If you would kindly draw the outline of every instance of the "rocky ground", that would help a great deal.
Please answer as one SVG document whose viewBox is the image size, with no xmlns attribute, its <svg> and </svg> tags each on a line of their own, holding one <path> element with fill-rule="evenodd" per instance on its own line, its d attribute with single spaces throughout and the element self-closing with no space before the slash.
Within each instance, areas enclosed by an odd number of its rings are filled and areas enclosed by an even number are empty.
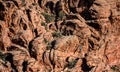
<svg viewBox="0 0 120 72">
<path fill-rule="evenodd" d="M 0 72 L 120 72 L 120 0 L 0 0 Z"/>
</svg>

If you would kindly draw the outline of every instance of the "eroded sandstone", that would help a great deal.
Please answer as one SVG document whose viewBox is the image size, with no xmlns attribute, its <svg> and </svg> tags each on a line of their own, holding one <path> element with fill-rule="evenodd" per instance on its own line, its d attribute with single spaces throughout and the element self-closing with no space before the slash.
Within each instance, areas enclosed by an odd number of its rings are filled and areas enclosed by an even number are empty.
<svg viewBox="0 0 120 72">
<path fill-rule="evenodd" d="M 120 70 L 120 35 L 120 1 L 118 0 L 0 0 L 0 72 L 119 72 Z"/>
</svg>

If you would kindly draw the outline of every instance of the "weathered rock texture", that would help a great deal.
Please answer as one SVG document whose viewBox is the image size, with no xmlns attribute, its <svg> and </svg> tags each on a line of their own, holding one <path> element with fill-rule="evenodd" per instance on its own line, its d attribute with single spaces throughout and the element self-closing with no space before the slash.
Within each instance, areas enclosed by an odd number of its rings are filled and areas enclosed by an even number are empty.
<svg viewBox="0 0 120 72">
<path fill-rule="evenodd" d="M 0 72 L 120 72 L 120 0 L 0 0 Z"/>
</svg>

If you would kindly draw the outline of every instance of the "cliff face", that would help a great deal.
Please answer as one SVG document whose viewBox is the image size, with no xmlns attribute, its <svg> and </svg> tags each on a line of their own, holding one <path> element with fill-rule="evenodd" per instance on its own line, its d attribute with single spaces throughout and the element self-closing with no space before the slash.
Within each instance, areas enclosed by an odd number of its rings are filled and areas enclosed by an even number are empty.
<svg viewBox="0 0 120 72">
<path fill-rule="evenodd" d="M 59 72 L 61 71 L 66 72 L 114 72 L 112 71 L 119 72 L 120 70 L 120 0 L 0 0 L 0 72 L 54 72 L 52 71 Z"/>
</svg>

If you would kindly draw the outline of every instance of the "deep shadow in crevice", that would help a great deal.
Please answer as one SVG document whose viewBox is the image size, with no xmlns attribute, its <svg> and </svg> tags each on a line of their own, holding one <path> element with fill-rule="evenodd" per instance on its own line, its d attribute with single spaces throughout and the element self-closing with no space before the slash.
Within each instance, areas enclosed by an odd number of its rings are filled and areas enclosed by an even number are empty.
<svg viewBox="0 0 120 72">
<path fill-rule="evenodd" d="M 87 24 L 95 29 L 95 30 L 100 31 L 101 30 L 101 26 L 97 23 L 87 23 Z"/>
<path fill-rule="evenodd" d="M 59 17 L 59 13 L 62 9 L 62 6 L 60 1 L 56 1 L 58 2 L 55 4 L 55 12 L 57 17 Z"/>
<path fill-rule="evenodd" d="M 27 71 L 27 66 L 28 62 L 26 61 L 25 60 L 22 64 L 23 68 L 22 71 L 25 72 Z"/>
<path fill-rule="evenodd" d="M 20 19 L 20 23 L 25 31 L 26 29 L 27 31 L 27 26 L 24 22 L 22 18 Z"/>
<path fill-rule="evenodd" d="M 83 58 L 82 61 L 82 65 L 81 65 L 83 72 L 88 72 L 94 67 L 89 67 L 87 64 L 87 62 L 85 58 Z"/>
<path fill-rule="evenodd" d="M 51 13 L 53 13 L 54 7 L 54 3 L 52 1 L 48 1 L 50 2 L 47 2 L 45 6 L 51 10 Z"/>
<path fill-rule="evenodd" d="M 24 22 L 23 24 L 23 29 L 26 30 L 27 30 L 27 26 Z"/>
<path fill-rule="evenodd" d="M 54 10 L 56 15 L 55 18 L 55 25 L 56 29 L 58 29 L 58 25 L 57 24 L 59 16 L 59 12 L 63 9 L 62 8 L 60 1 L 57 1 L 56 5 L 55 3 L 55 10 Z"/>
<path fill-rule="evenodd" d="M 14 46 L 11 46 L 7 48 L 7 51 L 13 51 L 14 50 L 15 51 L 20 50 L 18 48 Z"/>
<path fill-rule="evenodd" d="M 7 2 L 11 1 L 18 7 L 19 7 L 18 2 L 15 0 L 2 0 L 5 1 L 9 1 Z"/>
<path fill-rule="evenodd" d="M 13 67 L 13 72 L 18 72 L 18 71 L 16 67 L 13 62 L 13 55 L 11 53 L 7 53 L 7 57 L 5 59 L 10 62 L 12 69 Z"/>
<path fill-rule="evenodd" d="M 0 24 L 0 35 L 2 32 L 2 26 Z"/>
<path fill-rule="evenodd" d="M 109 12 L 111 13 L 109 17 L 108 17 L 111 24 L 114 23 L 112 16 L 112 11 Z"/>
<path fill-rule="evenodd" d="M 77 13 L 76 8 L 69 8 L 70 10 L 70 12 Z"/>
<path fill-rule="evenodd" d="M 23 47 L 27 47 L 25 46 L 25 42 L 20 38 L 16 39 L 12 39 L 12 42 L 15 44 L 19 45 Z"/>
<path fill-rule="evenodd" d="M 12 27 L 9 27 L 9 31 L 14 34 L 15 32 Z"/>
<path fill-rule="evenodd" d="M 100 41 L 100 38 L 95 36 L 96 35 L 91 35 L 91 37 L 92 37 L 98 41 Z"/>
<path fill-rule="evenodd" d="M 41 8 L 42 6 L 42 1 L 44 0 L 38 0 L 38 3 Z"/>
<path fill-rule="evenodd" d="M 79 14 L 86 20 L 91 20 L 92 18 L 90 13 L 89 10 L 86 10 L 81 13 Z"/>
<path fill-rule="evenodd" d="M 44 64 L 45 62 L 45 58 L 44 60 L 46 51 L 44 51 L 42 55 L 42 60 Z"/>
<path fill-rule="evenodd" d="M 49 55 L 49 59 L 52 66 L 54 70 L 55 66 L 54 58 L 53 57 L 55 56 L 51 57 L 51 55 Z M 50 52 L 51 54 L 51 51 Z M 53 53 L 53 55 L 54 55 L 54 54 Z M 52 58 L 53 58 L 53 59 L 52 60 Z"/>
<path fill-rule="evenodd" d="M 68 60 L 68 64 L 65 66 L 68 67 L 70 69 L 74 68 L 76 65 L 79 59 L 80 58 L 76 58 L 76 59 L 70 62 Z"/>
<path fill-rule="evenodd" d="M 73 35 L 73 31 L 72 30 L 68 30 L 64 29 L 62 33 L 62 35 L 67 36 Z"/>
<path fill-rule="evenodd" d="M 6 50 L 4 48 L 4 44 L 1 40 L 0 43 L 0 51 L 4 50 L 2 51 Z"/>
<path fill-rule="evenodd" d="M 70 6 L 71 0 L 68 0 L 68 5 L 70 12 L 77 13 L 76 8 L 77 7 L 72 7 Z"/>
<path fill-rule="evenodd" d="M 0 11 L 5 11 L 5 8 L 3 4 L 2 3 L 1 1 L 0 4 Z"/>
<path fill-rule="evenodd" d="M 79 14 L 86 20 L 91 20 L 93 18 L 89 15 L 91 15 L 89 11 L 90 6 L 91 7 L 95 0 L 85 0 L 85 3 L 87 7 L 84 11 L 81 11 L 83 12 Z"/>
<path fill-rule="evenodd" d="M 67 23 L 63 22 L 64 23 L 61 23 L 60 31 L 62 34 L 62 35 L 66 36 L 73 35 L 73 33 L 76 28 L 76 23 L 68 22 Z M 64 29 L 63 27 L 64 25 Z"/>
<path fill-rule="evenodd" d="M 55 55 L 54 52 L 52 51 L 52 49 L 50 50 L 49 59 L 51 64 L 52 65 L 53 69 L 55 68 L 55 62 L 54 61 L 56 61 L 54 60 Z M 53 52 L 53 53 L 52 53 Z"/>
<path fill-rule="evenodd" d="M 93 49 L 94 48 L 94 44 L 92 40 L 88 39 L 88 41 L 90 45 L 89 44 L 89 49 Z"/>
<path fill-rule="evenodd" d="M 51 42 L 51 46 L 52 44 L 51 48 L 52 50 L 55 46 L 56 42 L 56 40 L 55 40 Z"/>
<path fill-rule="evenodd" d="M 74 14 L 72 15 L 71 13 L 70 15 L 66 15 L 66 19 L 68 20 L 75 19 L 80 19 Z"/>
<path fill-rule="evenodd" d="M 15 4 L 18 8 L 19 6 L 16 0 L 10 0 L 13 1 L 14 5 Z"/>
<path fill-rule="evenodd" d="M 34 40 L 33 40 L 31 41 L 30 41 L 28 46 L 29 50 L 30 56 L 36 59 L 37 59 L 37 55 L 36 52 L 37 54 L 36 50 L 33 49 L 33 45 L 32 44 Z"/>
<path fill-rule="evenodd" d="M 85 4 L 86 2 L 87 4 L 88 9 L 91 7 L 95 0 L 85 0 Z"/>
<path fill-rule="evenodd" d="M 0 20 L 5 21 L 5 17 L 4 19 L 5 15 L 3 12 L 0 12 Z"/>
<path fill-rule="evenodd" d="M 26 13 L 30 22 L 32 22 L 30 14 L 30 10 L 28 9 L 27 8 Z"/>
<path fill-rule="evenodd" d="M 38 33 L 37 29 L 34 29 L 35 36 L 38 37 L 39 36 Z"/>
<path fill-rule="evenodd" d="M 54 70 L 55 66 L 55 63 L 54 60 L 55 62 L 54 58 L 55 56 L 53 55 L 55 55 L 53 51 L 56 43 L 56 40 L 55 40 L 51 42 L 51 46 L 50 50 L 49 57 L 50 62 L 53 67 Z M 53 52 L 53 53 L 52 54 L 52 52 Z"/>
</svg>

